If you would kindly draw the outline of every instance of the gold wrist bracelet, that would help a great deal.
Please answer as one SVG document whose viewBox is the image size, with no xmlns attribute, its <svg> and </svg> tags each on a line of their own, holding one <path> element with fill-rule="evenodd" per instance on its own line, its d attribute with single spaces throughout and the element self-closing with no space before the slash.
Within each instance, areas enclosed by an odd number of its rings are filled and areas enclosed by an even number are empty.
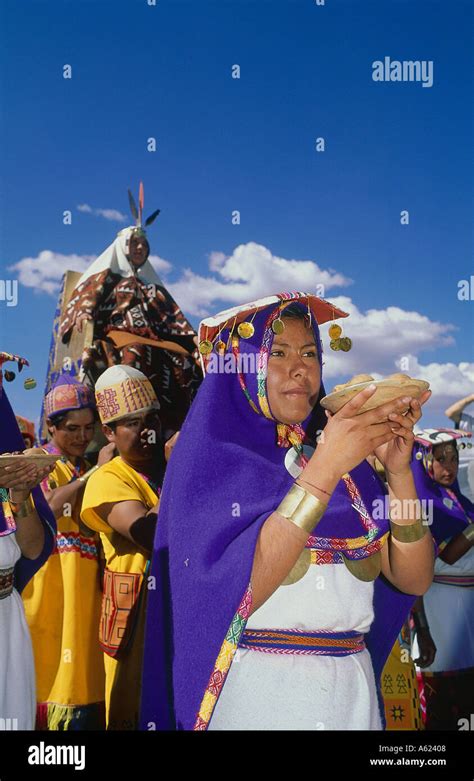
<svg viewBox="0 0 474 781">
<path fill-rule="evenodd" d="M 88 480 L 92 475 L 95 472 L 99 469 L 99 465 L 95 465 L 89 470 L 80 477 L 79 476 L 78 481 L 85 483 L 87 483 Z"/>
<path fill-rule="evenodd" d="M 322 517 L 327 507 L 322 501 L 295 482 L 276 510 L 281 515 L 304 531 L 309 535 Z"/>
<path fill-rule="evenodd" d="M 462 533 L 470 543 L 474 543 L 474 524 L 472 523 L 465 529 L 464 529 Z"/>
<path fill-rule="evenodd" d="M 391 533 L 395 540 L 405 543 L 409 543 L 417 541 L 421 539 L 425 536 L 427 529 L 426 525 L 424 525 L 422 519 L 416 519 L 413 523 L 405 525 L 398 524 L 390 520 Z"/>
<path fill-rule="evenodd" d="M 30 493 L 26 500 L 20 502 L 16 502 L 9 500 L 10 505 L 12 513 L 15 518 L 24 518 L 29 516 L 35 511 L 35 507 L 33 499 Z"/>
</svg>

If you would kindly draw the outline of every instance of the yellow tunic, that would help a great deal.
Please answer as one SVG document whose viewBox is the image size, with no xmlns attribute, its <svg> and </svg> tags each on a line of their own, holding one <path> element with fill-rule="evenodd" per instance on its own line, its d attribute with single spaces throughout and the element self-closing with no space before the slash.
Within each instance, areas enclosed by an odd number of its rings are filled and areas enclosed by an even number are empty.
<svg viewBox="0 0 474 781">
<path fill-rule="evenodd" d="M 104 503 L 128 501 L 140 501 L 148 511 L 158 503 L 158 496 L 143 477 L 118 456 L 98 470 L 88 481 L 83 500 L 81 518 L 88 527 L 100 532 L 106 560 L 106 569 L 113 573 L 132 573 L 145 576 L 149 560 L 144 552 L 135 544 L 111 528 L 98 514 L 97 509 Z M 147 583 L 143 582 L 132 636 L 125 649 L 115 658 L 104 652 L 104 661 L 106 673 L 106 711 L 107 729 L 136 729 L 138 725 L 140 698 L 142 661 L 144 638 Z M 109 607 L 103 603 L 103 618 Z"/>
<path fill-rule="evenodd" d="M 97 535 L 83 535 L 79 528 L 80 507 L 77 502 L 64 508 L 66 513 L 57 519 L 57 531 L 55 548 L 52 555 L 24 589 L 22 596 L 34 650 L 38 707 L 37 719 L 39 728 L 58 729 L 104 729 L 105 676 L 102 655 L 98 640 L 98 630 L 102 595 L 99 572 L 99 540 Z M 42 486 L 46 489 L 54 481 L 58 487 L 67 485 L 73 476 L 73 465 L 64 461 L 57 461 L 56 466 Z M 84 461 L 81 474 L 89 467 Z"/>
</svg>

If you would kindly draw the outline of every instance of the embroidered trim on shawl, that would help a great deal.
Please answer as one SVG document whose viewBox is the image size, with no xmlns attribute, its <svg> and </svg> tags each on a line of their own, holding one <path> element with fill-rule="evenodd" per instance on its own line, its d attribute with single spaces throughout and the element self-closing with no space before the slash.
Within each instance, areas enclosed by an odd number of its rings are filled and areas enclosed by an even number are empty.
<svg viewBox="0 0 474 781">
<path fill-rule="evenodd" d="M 61 554 L 68 553 L 79 553 L 81 558 L 94 559 L 98 559 L 98 549 L 97 544 L 92 538 L 84 536 L 78 533 L 70 532 L 65 533 L 57 532 L 56 537 L 56 544 L 53 553 L 57 553 Z"/>
<path fill-rule="evenodd" d="M 379 528 L 368 512 L 356 484 L 349 474 L 345 474 L 342 478 L 352 501 L 352 505 L 359 515 L 360 520 L 367 533 L 361 536 L 353 538 L 342 538 L 310 536 L 306 546 L 312 549 L 312 563 L 342 563 L 342 557 L 337 551 L 351 552 L 350 559 L 360 559 L 372 555 L 382 548 L 388 536 L 388 531 L 376 540 L 375 538 L 378 532 Z"/>
<path fill-rule="evenodd" d="M 311 563 L 320 565 L 329 564 L 340 564 L 344 562 L 342 553 L 336 550 L 318 548 L 313 542 L 319 538 L 310 537 L 306 546 L 311 552 Z M 382 536 L 382 537 L 363 547 L 351 551 L 351 560 L 358 560 L 372 555 L 380 550 L 386 542 L 389 532 Z M 332 539 L 336 543 L 346 543 L 347 546 L 336 546 L 343 550 L 350 548 L 351 540 L 347 540 Z M 366 538 L 357 538 L 361 540 Z"/>
<path fill-rule="evenodd" d="M 194 731 L 205 731 L 208 726 L 236 652 L 243 632 L 251 611 L 252 597 L 251 585 L 249 585 L 228 630 L 226 637 L 222 645 L 204 695 L 194 727 Z"/>
</svg>

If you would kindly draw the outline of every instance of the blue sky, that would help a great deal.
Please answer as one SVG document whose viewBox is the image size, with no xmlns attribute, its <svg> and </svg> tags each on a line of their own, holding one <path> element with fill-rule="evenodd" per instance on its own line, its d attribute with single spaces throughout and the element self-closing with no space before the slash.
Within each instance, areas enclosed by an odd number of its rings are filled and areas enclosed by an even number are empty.
<svg viewBox="0 0 474 781">
<path fill-rule="evenodd" d="M 39 412 L 56 297 L 43 288 L 58 284 L 62 262 L 99 254 L 124 224 L 76 208 L 81 204 L 128 213 L 126 190 L 144 180 L 146 214 L 159 206 L 163 211 L 149 232 L 152 252 L 172 265 L 159 264 L 168 285 L 195 324 L 203 312 L 210 313 L 247 299 L 273 292 L 278 269 L 289 278 L 285 289 L 300 289 L 305 280 L 327 279 L 326 297 L 345 303 L 354 316 L 344 327 L 355 342 L 345 364 L 339 356 L 327 356 L 333 382 L 360 371 L 397 372 L 396 357 L 411 355 L 414 374 L 424 371 L 438 393 L 426 420 L 447 423 L 440 413 L 448 401 L 474 390 L 473 301 L 458 301 L 458 281 L 472 274 L 473 151 L 473 90 L 472 3 L 468 1 L 390 0 L 367 2 L 328 0 L 320 7 L 312 0 L 231 0 L 207 1 L 158 0 L 150 7 L 145 0 L 54 0 L 47 2 L 4 0 L 0 8 L 0 69 L 2 174 L 0 192 L 0 279 L 23 279 L 16 308 L 0 301 L 1 347 L 27 356 L 39 388 L 26 392 L 18 381 L 6 387 L 17 412 L 36 417 Z M 371 63 L 387 56 L 394 60 L 433 60 L 434 86 L 425 89 L 421 83 L 374 83 Z M 51 252 L 50 276 L 42 265 L 33 285 L 25 275 L 25 259 Z M 73 225 L 62 225 L 62 212 L 72 209 Z M 325 138 L 326 151 L 315 152 L 315 137 Z M 72 65 L 72 80 L 62 78 L 63 64 Z M 145 149 L 149 136 L 157 139 L 157 152 Z M 401 210 L 409 210 L 410 225 L 400 225 Z M 233 64 L 241 65 L 240 79 L 230 78 Z M 240 226 L 230 222 L 235 208 L 241 212 Z M 314 267 L 289 264 L 290 260 L 313 262 Z M 337 284 L 336 273 L 348 284 Z"/>
</svg>

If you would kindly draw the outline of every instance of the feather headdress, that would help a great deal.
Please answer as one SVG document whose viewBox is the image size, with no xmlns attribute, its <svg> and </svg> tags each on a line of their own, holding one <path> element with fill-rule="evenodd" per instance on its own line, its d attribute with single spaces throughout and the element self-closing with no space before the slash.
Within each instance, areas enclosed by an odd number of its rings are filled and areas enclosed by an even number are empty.
<svg viewBox="0 0 474 781">
<path fill-rule="evenodd" d="M 135 220 L 135 226 L 134 233 L 140 235 L 146 235 L 144 228 L 145 228 L 152 224 L 160 212 L 160 209 L 155 210 L 146 220 L 143 227 L 144 191 L 143 182 L 140 182 L 139 189 L 139 194 L 138 201 L 139 205 L 137 210 L 137 208 L 135 200 L 130 189 L 128 189 L 129 204 L 132 215 Z"/>
</svg>

